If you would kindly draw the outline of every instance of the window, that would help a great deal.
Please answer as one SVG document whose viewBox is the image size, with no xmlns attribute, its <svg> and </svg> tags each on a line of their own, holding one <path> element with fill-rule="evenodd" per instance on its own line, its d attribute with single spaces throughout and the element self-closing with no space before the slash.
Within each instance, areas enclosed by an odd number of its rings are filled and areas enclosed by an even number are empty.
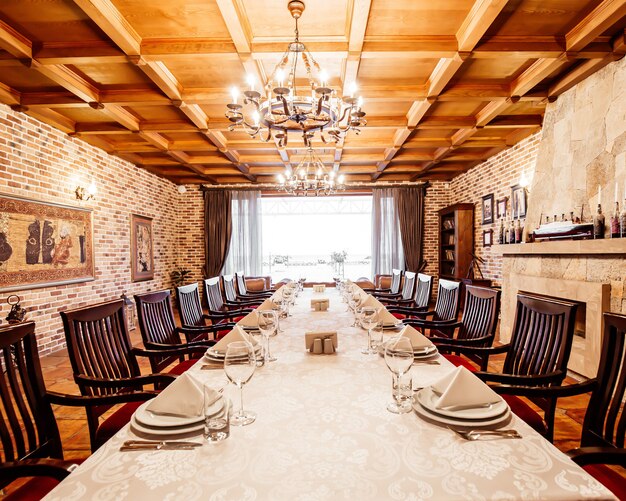
<svg viewBox="0 0 626 501">
<path fill-rule="evenodd" d="M 263 259 L 263 275 L 271 275 L 274 282 L 288 277 L 294 279 L 305 278 L 309 281 L 332 281 L 333 277 L 340 277 L 354 279 L 364 276 L 369 276 L 371 271 L 371 220 L 372 200 L 371 196 L 356 196 L 316 198 L 284 197 L 262 197 Z"/>
</svg>

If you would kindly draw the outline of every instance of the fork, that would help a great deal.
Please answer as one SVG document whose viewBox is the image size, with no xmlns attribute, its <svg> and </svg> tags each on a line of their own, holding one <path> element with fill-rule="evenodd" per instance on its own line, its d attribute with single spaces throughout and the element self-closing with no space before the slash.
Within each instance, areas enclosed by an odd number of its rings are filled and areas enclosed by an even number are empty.
<svg viewBox="0 0 626 501">
<path fill-rule="evenodd" d="M 516 439 L 520 439 L 523 437 L 517 431 L 513 429 L 491 430 L 473 430 L 465 431 L 449 427 L 447 428 L 449 429 L 462 438 L 469 441 L 474 441 L 478 440 L 482 437 L 507 438 Z"/>
</svg>

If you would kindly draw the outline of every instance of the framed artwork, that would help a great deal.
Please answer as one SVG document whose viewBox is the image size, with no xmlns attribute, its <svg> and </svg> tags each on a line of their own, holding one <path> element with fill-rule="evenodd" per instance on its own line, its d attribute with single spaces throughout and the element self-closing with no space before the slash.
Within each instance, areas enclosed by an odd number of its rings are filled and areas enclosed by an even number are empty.
<svg viewBox="0 0 626 501">
<path fill-rule="evenodd" d="M 493 245 L 493 230 L 489 229 L 491 230 L 483 230 L 483 246 L 486 247 Z"/>
<path fill-rule="evenodd" d="M 490 194 L 482 197 L 482 225 L 491 224 L 494 222 L 494 195 Z"/>
<path fill-rule="evenodd" d="M 131 214 L 131 276 L 133 282 L 152 280 L 154 276 L 153 230 L 152 223 L 152 218 Z"/>
<path fill-rule="evenodd" d="M 526 192 L 525 188 L 518 184 L 511 187 L 512 213 L 513 219 L 517 219 L 522 218 L 526 216 L 527 209 L 526 204 Z"/>
<path fill-rule="evenodd" d="M 0 292 L 5 292 L 84 282 L 94 280 L 94 251 L 93 244 L 92 211 L 87 209 L 5 195 L 0 194 Z"/>
<path fill-rule="evenodd" d="M 507 217 L 506 216 L 506 212 L 507 208 L 508 197 L 504 197 L 502 198 L 497 200 L 497 217 L 498 219 Z"/>
</svg>

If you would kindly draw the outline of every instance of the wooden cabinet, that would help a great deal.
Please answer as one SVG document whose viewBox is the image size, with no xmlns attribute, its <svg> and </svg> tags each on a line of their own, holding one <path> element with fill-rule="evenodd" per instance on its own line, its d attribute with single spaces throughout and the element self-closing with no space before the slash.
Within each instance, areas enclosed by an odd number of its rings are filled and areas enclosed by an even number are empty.
<svg viewBox="0 0 626 501">
<path fill-rule="evenodd" d="M 463 203 L 450 206 L 439 211 L 439 274 L 441 278 L 459 279 L 467 277 L 468 271 L 474 250 L 474 204 Z"/>
</svg>

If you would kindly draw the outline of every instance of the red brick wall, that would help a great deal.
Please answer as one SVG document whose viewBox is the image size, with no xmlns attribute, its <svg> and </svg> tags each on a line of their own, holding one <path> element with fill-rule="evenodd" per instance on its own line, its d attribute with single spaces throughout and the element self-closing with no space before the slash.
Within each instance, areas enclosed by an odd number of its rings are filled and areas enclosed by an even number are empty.
<svg viewBox="0 0 626 501">
<path fill-rule="evenodd" d="M 481 205 L 483 196 L 493 193 L 495 202 L 505 196 L 509 198 L 507 208 L 509 215 L 511 208 L 510 200 L 511 194 L 511 186 L 516 185 L 523 173 L 530 182 L 534 173 L 541 133 L 537 132 L 510 148 L 496 155 L 465 173 L 453 179 L 450 185 L 450 194 L 449 203 L 475 203 L 475 253 L 484 259 L 485 263 L 480 266 L 485 277 L 493 280 L 495 284 L 501 285 L 502 273 L 502 258 L 495 248 L 483 247 L 483 230 L 493 229 L 494 243 L 497 243 L 498 221 L 488 225 L 482 225 L 482 209 Z"/>
<path fill-rule="evenodd" d="M 438 255 L 438 211 L 450 205 L 450 190 L 447 183 L 437 181 L 431 182 L 431 186 L 427 188 L 426 195 L 425 212 L 424 253 L 424 257 L 427 262 L 427 266 L 423 273 L 434 276 L 433 291 L 433 297 L 436 297 L 437 293 L 439 268 Z"/>
<path fill-rule="evenodd" d="M 199 187 L 195 186 L 187 186 L 187 192 L 182 196 L 182 200 L 179 209 L 179 264 L 184 268 L 192 272 L 187 282 L 191 283 L 195 281 L 199 283 L 204 277 L 205 252 L 204 241 L 204 209 L 203 194 Z M 200 282 L 199 284 L 200 291 L 202 292 L 202 286 Z"/>
<path fill-rule="evenodd" d="M 0 104 L 0 192 L 32 199 L 93 208 L 93 216 L 96 280 L 85 283 L 17 291 L 28 311 L 28 318 L 37 322 L 37 334 L 42 354 L 60 349 L 65 342 L 59 310 L 96 303 L 117 298 L 125 291 L 130 294 L 170 287 L 170 273 L 176 264 L 180 264 L 197 250 L 189 248 L 187 235 L 181 236 L 187 252 L 178 253 L 178 210 L 185 195 L 179 195 L 174 184 L 52 128 L 24 114 L 15 112 Z M 155 280 L 131 283 L 130 264 L 130 217 L 132 213 L 153 217 L 155 270 Z M 85 187 L 93 177 L 98 189 L 96 200 L 81 202 L 76 200 L 73 191 L 77 185 L 73 177 L 78 177 Z M 6 302 L 7 293 L 0 293 L 0 314 L 4 322 L 9 308 Z"/>
</svg>

